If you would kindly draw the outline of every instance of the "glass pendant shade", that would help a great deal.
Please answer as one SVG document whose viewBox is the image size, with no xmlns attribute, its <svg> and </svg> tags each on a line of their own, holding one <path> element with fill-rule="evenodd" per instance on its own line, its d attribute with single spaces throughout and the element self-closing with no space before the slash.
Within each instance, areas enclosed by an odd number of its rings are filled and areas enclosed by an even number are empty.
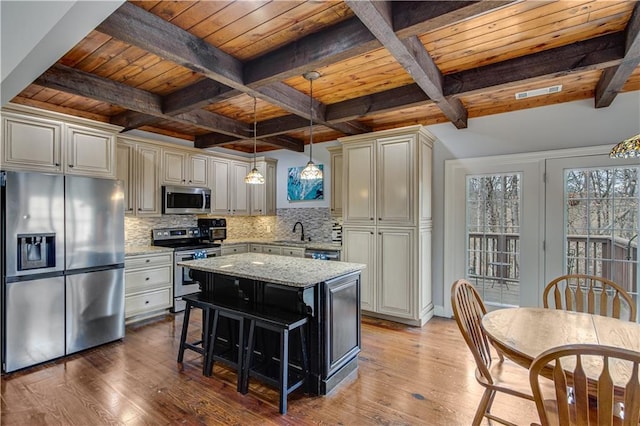
<svg viewBox="0 0 640 426">
<path fill-rule="evenodd" d="M 257 106 L 257 100 L 254 96 L 254 121 L 253 132 L 254 164 L 252 169 L 249 173 L 244 179 L 245 183 L 250 184 L 264 184 L 265 180 L 258 170 L 256 166 L 256 156 L 257 120 L 257 112 L 256 114 Z"/>
<path fill-rule="evenodd" d="M 610 158 L 640 158 L 640 133 L 619 143 L 612 148 L 610 152 Z"/>
<path fill-rule="evenodd" d="M 300 178 L 305 180 L 320 179 L 324 176 L 322 172 L 313 161 L 309 161 L 306 166 L 301 172 Z"/>
<path fill-rule="evenodd" d="M 322 179 L 323 173 L 312 160 L 313 138 L 313 80 L 317 79 L 320 75 L 317 71 L 309 71 L 302 76 L 310 82 L 310 129 L 309 152 L 309 161 L 306 166 L 301 172 L 300 179 L 305 180 Z"/>
<path fill-rule="evenodd" d="M 244 179 L 245 183 L 250 184 L 262 184 L 266 183 L 264 178 L 259 172 L 255 166 L 251 171 Z"/>
</svg>

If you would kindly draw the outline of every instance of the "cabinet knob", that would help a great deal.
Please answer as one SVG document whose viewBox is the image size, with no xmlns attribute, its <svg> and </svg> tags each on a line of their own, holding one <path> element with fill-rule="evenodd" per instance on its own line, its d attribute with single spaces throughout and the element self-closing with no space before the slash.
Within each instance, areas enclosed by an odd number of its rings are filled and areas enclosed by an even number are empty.
<svg viewBox="0 0 640 426">
<path fill-rule="evenodd" d="M 370 217 L 370 220 L 374 220 L 374 218 L 372 217 Z"/>
<path fill-rule="evenodd" d="M 150 262 L 150 259 L 146 259 L 145 262 L 148 263 Z"/>
<path fill-rule="evenodd" d="M 60 166 L 60 163 L 55 163 L 55 166 L 58 167 Z"/>
<path fill-rule="evenodd" d="M 143 209 L 141 208 L 136 209 L 139 211 L 140 211 Z"/>
<path fill-rule="evenodd" d="M 149 304 L 149 301 L 147 300 L 146 299 L 145 304 Z"/>
<path fill-rule="evenodd" d="M 71 164 L 67 167 L 72 168 L 75 166 L 72 164 Z"/>
<path fill-rule="evenodd" d="M 382 218 L 378 218 L 378 221 L 382 221 Z"/>
<path fill-rule="evenodd" d="M 146 276 L 145 281 L 149 281 L 149 279 L 151 278 L 147 277 Z"/>
<path fill-rule="evenodd" d="M 370 234 L 373 235 L 374 235 L 374 232 L 371 231 Z"/>
</svg>

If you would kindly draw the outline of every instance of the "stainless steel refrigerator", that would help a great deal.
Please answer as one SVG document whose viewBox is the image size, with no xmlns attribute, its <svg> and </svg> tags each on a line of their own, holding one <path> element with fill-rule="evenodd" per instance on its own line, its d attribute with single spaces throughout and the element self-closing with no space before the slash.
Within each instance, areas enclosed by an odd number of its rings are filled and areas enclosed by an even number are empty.
<svg viewBox="0 0 640 426">
<path fill-rule="evenodd" d="M 120 181 L 93 178 L 7 171 L 0 173 L 0 203 L 2 247 L 2 370 L 10 372 L 124 337 L 124 213 L 122 185 Z"/>
</svg>

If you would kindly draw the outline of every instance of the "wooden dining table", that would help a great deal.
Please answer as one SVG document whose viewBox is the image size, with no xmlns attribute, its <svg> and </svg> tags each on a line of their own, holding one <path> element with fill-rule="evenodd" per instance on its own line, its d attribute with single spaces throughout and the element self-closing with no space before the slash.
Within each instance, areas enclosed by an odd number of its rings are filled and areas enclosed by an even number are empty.
<svg viewBox="0 0 640 426">
<path fill-rule="evenodd" d="M 489 339 L 505 356 L 528 370 L 534 358 L 551 347 L 570 344 L 596 344 L 624 348 L 640 352 L 640 324 L 592 314 L 544 308 L 521 307 L 495 310 L 486 314 L 483 318 L 481 324 Z M 595 381 L 602 370 L 602 360 L 592 359 L 583 365 L 587 377 Z M 617 368 L 612 370 L 614 383 L 622 386 L 629 377 L 630 368 Z M 565 371 L 573 368 L 571 364 L 565 364 Z"/>
</svg>

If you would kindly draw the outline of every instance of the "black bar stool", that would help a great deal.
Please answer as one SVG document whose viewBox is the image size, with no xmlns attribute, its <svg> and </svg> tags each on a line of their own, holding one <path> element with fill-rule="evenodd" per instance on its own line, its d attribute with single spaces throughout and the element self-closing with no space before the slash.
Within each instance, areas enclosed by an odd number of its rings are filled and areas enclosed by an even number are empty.
<svg viewBox="0 0 640 426">
<path fill-rule="evenodd" d="M 309 318 L 305 315 L 260 307 L 260 310 L 245 312 L 245 317 L 249 322 L 249 328 L 246 357 L 243 370 L 241 391 L 244 395 L 248 392 L 249 378 L 251 376 L 278 388 L 279 392 L 279 410 L 282 415 L 287 413 L 287 395 L 308 382 L 308 362 L 305 333 L 305 329 Z M 277 380 L 270 376 L 258 365 L 253 365 L 254 360 L 255 328 L 260 328 L 277 332 L 280 338 L 279 351 L 279 374 Z M 299 329 L 300 339 L 301 361 L 302 365 L 300 371 L 290 366 L 289 361 L 289 332 Z M 270 360 L 264 360 L 266 364 Z"/>
<path fill-rule="evenodd" d="M 210 334 L 208 350 L 204 372 L 205 376 L 211 376 L 213 368 L 214 361 L 218 361 L 223 363 L 236 369 L 237 373 L 237 390 L 241 391 L 242 366 L 243 368 L 245 343 L 244 334 L 244 315 L 232 305 L 227 305 L 222 302 L 212 303 L 213 315 L 212 324 L 210 328 Z M 232 326 L 229 327 L 229 347 L 227 352 L 216 353 L 219 324 L 220 317 L 237 321 L 237 334 L 234 340 Z M 236 358 L 234 359 L 232 355 L 237 346 Z"/>
<path fill-rule="evenodd" d="M 207 372 L 206 368 L 208 364 L 207 360 L 209 344 L 212 306 L 207 300 L 202 298 L 201 293 L 183 295 L 182 298 L 186 303 L 179 348 L 177 362 L 182 364 L 185 350 L 188 349 L 203 355 L 203 375 Z M 202 310 L 202 335 L 200 340 L 189 342 L 186 341 L 188 332 L 188 328 L 190 320 L 191 311 L 194 307 Z"/>
</svg>

